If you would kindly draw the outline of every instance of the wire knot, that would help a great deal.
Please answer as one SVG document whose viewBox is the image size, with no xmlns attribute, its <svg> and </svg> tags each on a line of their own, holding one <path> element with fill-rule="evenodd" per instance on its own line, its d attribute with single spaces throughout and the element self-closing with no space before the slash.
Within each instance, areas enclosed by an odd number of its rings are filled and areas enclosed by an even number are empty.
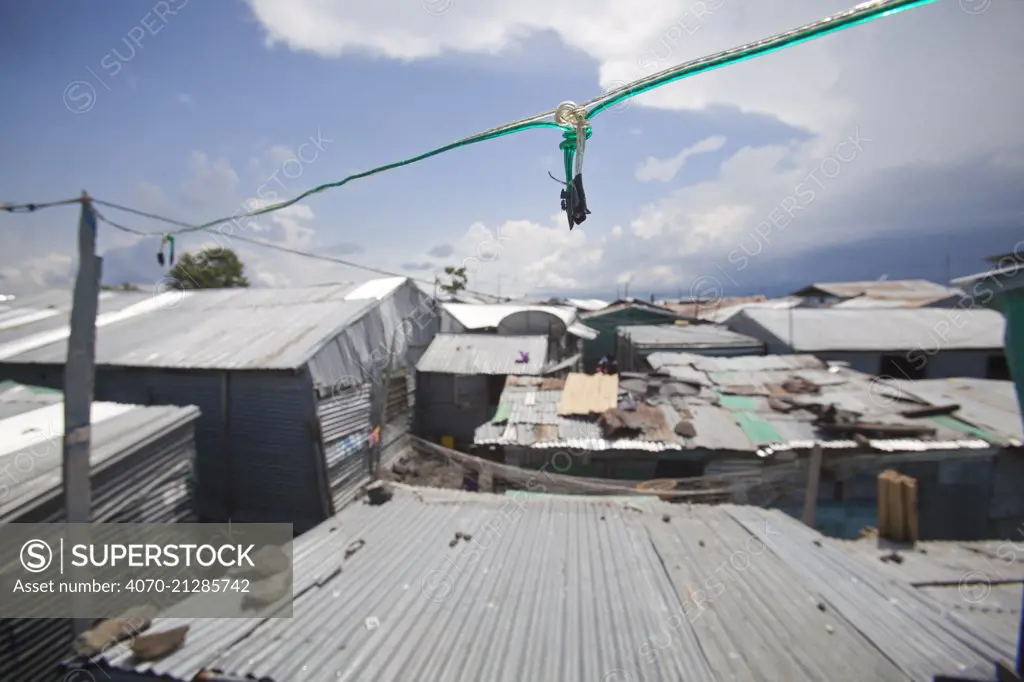
<svg viewBox="0 0 1024 682">
<path fill-rule="evenodd" d="M 585 108 L 572 102 L 564 102 L 556 108 L 554 118 L 556 123 L 563 128 L 563 140 L 558 146 L 563 152 L 565 176 L 565 181 L 560 197 L 561 207 L 566 213 L 570 231 L 576 225 L 585 221 L 590 212 L 587 206 L 582 177 L 582 170 L 586 141 L 593 135 Z"/>
<path fill-rule="evenodd" d="M 589 126 L 586 109 L 571 101 L 567 101 L 560 104 L 556 109 L 554 115 L 554 119 L 557 124 L 564 127 L 576 128 Z"/>
</svg>

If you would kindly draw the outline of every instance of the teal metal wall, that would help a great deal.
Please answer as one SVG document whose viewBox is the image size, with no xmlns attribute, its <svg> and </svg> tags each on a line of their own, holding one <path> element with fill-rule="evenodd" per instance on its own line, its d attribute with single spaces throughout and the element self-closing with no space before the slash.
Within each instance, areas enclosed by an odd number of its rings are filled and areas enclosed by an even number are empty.
<svg viewBox="0 0 1024 682">
<path fill-rule="evenodd" d="M 591 372 L 596 366 L 601 357 L 605 355 L 614 358 L 616 353 L 617 331 L 621 326 L 673 324 L 674 320 L 664 315 L 637 308 L 624 308 L 610 313 L 584 318 L 582 322 L 599 333 L 597 338 L 591 341 L 585 341 L 583 351 L 584 369 Z"/>
</svg>

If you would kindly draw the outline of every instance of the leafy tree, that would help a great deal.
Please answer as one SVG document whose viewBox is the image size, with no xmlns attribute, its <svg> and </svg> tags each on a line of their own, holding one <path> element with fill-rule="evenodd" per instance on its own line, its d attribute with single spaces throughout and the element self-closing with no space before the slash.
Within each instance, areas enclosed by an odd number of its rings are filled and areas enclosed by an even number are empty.
<svg viewBox="0 0 1024 682">
<path fill-rule="evenodd" d="M 231 288 L 240 287 L 248 287 L 250 284 L 244 273 L 244 265 L 233 250 L 220 248 L 206 249 L 196 255 L 187 252 L 182 254 L 169 273 L 185 289 Z"/>
<path fill-rule="evenodd" d="M 126 282 L 125 282 L 118 286 L 102 285 L 100 290 L 109 291 L 117 291 L 134 292 L 141 291 L 141 289 L 138 285 Z"/>
<path fill-rule="evenodd" d="M 449 294 L 453 294 L 466 289 L 468 279 L 465 266 L 461 267 L 447 266 L 444 269 L 444 273 L 450 278 L 448 282 L 444 282 L 440 283 L 440 289 Z"/>
</svg>

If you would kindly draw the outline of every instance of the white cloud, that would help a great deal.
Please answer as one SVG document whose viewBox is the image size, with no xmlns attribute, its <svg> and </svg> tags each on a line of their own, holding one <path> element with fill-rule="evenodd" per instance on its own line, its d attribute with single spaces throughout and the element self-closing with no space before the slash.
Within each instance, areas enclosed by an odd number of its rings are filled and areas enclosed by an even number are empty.
<svg viewBox="0 0 1024 682">
<path fill-rule="evenodd" d="M 212 160 L 203 151 L 193 151 L 188 160 L 188 168 L 190 176 L 181 187 L 181 195 L 193 208 L 206 209 L 222 205 L 224 200 L 232 196 L 239 183 L 239 177 L 228 159 L 221 157 Z"/>
<path fill-rule="evenodd" d="M 73 264 L 72 257 L 63 253 L 51 252 L 40 256 L 24 260 L 15 265 L 0 266 L 0 280 L 2 289 L 12 291 L 24 291 L 38 288 L 65 287 L 71 284 L 73 276 L 72 268 Z"/>
<path fill-rule="evenodd" d="M 195 101 L 191 95 L 182 93 L 183 94 L 178 94 L 176 98 L 178 102 L 184 105 L 190 105 Z"/>
<path fill-rule="evenodd" d="M 586 237 L 599 223 L 567 232 L 562 217 L 545 226 L 511 220 L 502 227 L 529 237 L 511 242 L 502 253 L 503 271 L 519 273 L 537 287 L 587 288 L 613 282 L 616 273 L 635 273 L 634 286 L 685 281 L 708 267 L 709 259 L 730 259 L 739 247 L 780 259 L 831 244 L 847 243 L 899 231 L 922 231 L 935 221 L 932 207 L 961 196 L 960 204 L 950 206 L 969 222 L 983 203 L 976 196 L 950 188 L 976 184 L 963 181 L 962 169 L 973 163 L 978 178 L 996 167 L 1020 178 L 1024 95 L 1004 66 L 1024 60 L 1016 29 L 1024 15 L 1024 3 L 993 3 L 983 15 L 967 15 L 955 1 L 923 7 L 661 88 L 636 98 L 626 116 L 645 106 L 666 110 L 697 110 L 720 104 L 770 116 L 810 133 L 803 142 L 740 149 L 724 162 L 717 178 L 670 193 L 637 209 L 626 240 L 619 225 L 608 231 L 617 248 L 600 248 L 605 240 Z M 682 7 L 674 0 L 650 0 L 641 12 L 616 0 L 568 0 L 555 4 L 541 0 L 501 0 L 456 4 L 442 16 L 433 16 L 401 1 L 353 4 L 320 0 L 248 0 L 270 41 L 328 56 L 358 51 L 408 61 L 448 53 L 496 53 L 532 34 L 554 32 L 570 48 L 584 52 L 599 63 L 594 93 L 684 61 L 755 40 L 850 7 L 852 0 L 765 0 L 755 3 L 709 0 Z M 670 180 L 693 153 L 722 148 L 718 135 L 668 160 L 649 159 L 637 170 L 639 180 Z M 474 225 L 463 239 L 471 244 L 479 231 Z"/>
<path fill-rule="evenodd" d="M 696 155 L 718 151 L 725 145 L 726 139 L 722 136 L 714 136 L 705 139 L 689 147 L 684 149 L 675 156 L 664 159 L 649 157 L 642 163 L 637 166 L 636 177 L 641 182 L 648 182 L 655 181 L 666 182 L 671 181 L 684 166 L 687 160 Z"/>
</svg>

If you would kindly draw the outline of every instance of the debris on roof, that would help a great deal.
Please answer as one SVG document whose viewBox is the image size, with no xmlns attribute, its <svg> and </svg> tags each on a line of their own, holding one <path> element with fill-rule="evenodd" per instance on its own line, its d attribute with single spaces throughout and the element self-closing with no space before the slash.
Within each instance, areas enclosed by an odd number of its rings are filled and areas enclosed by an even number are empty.
<svg viewBox="0 0 1024 682">
<path fill-rule="evenodd" d="M 654 353 L 648 358 L 656 373 L 588 376 L 571 374 L 561 389 L 554 383 L 542 386 L 538 378 L 509 378 L 495 419 L 475 430 L 475 445 L 515 445 L 534 448 L 570 447 L 594 450 L 701 450 L 733 454 L 754 454 L 762 457 L 789 450 L 809 450 L 818 441 L 827 449 L 882 453 L 955 450 L 989 451 L 999 447 L 1018 447 L 1021 443 L 1020 412 L 1012 398 L 1012 383 L 992 381 L 991 398 L 975 398 L 964 388 L 954 396 L 901 387 L 852 370 L 834 366 L 808 355 L 717 357 L 683 353 Z M 597 382 L 618 378 L 614 402 L 611 382 L 599 405 L 590 402 L 602 393 Z M 996 413 L 982 400 L 1000 403 L 1002 412 Z"/>
<path fill-rule="evenodd" d="M 465 375 L 540 375 L 547 364 L 548 339 L 544 336 L 515 336 L 484 334 L 437 334 L 416 365 L 416 371 Z"/>
<path fill-rule="evenodd" d="M 928 552 L 904 552 L 905 563 L 882 563 L 877 545 L 830 540 L 779 511 L 729 505 L 672 505 L 651 499 L 641 504 L 620 499 L 511 493 L 514 497 L 398 486 L 393 501 L 383 506 L 353 505 L 295 541 L 293 618 L 243 619 L 155 618 L 154 632 L 189 626 L 185 644 L 159 660 L 143 662 L 133 657 L 128 642 L 108 650 L 83 672 L 124 682 L 184 682 L 200 679 L 298 680 L 371 679 L 387 682 L 410 679 L 539 680 L 641 679 L 710 682 L 723 679 L 750 680 L 885 682 L 927 681 L 940 674 L 991 679 L 996 660 L 1014 658 L 1019 614 L 981 614 L 996 604 L 996 589 L 971 610 L 918 585 L 927 574 L 941 575 L 954 586 L 966 574 L 989 575 L 993 559 L 974 548 L 978 543 L 957 543 L 955 569 L 933 545 L 954 543 L 922 543 Z M 445 622 L 447 637 L 422 636 L 425 624 Z M 346 548 L 361 538 L 366 546 L 347 559 Z"/>
<path fill-rule="evenodd" d="M 577 373 L 570 373 L 566 379 L 558 412 L 559 416 L 583 416 L 602 413 L 617 406 L 618 384 L 618 377 L 614 375 L 605 375 L 599 374 L 589 375 Z"/>
</svg>

